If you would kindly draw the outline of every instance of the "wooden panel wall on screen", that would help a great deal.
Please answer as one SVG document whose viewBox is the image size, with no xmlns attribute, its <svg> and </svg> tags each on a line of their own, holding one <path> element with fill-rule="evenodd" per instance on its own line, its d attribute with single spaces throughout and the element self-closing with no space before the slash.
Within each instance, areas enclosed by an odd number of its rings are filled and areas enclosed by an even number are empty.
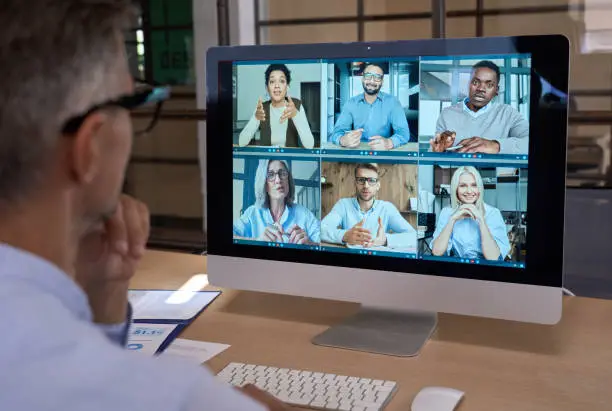
<svg viewBox="0 0 612 411">
<path fill-rule="evenodd" d="M 393 203 L 400 212 L 407 213 L 411 212 L 410 197 L 417 197 L 417 164 L 379 164 L 380 189 L 377 198 Z M 354 197 L 356 193 L 355 178 L 355 163 L 322 162 L 322 174 L 325 178 L 325 182 L 322 186 L 321 203 L 322 216 L 326 216 L 338 200 L 342 198 Z"/>
</svg>

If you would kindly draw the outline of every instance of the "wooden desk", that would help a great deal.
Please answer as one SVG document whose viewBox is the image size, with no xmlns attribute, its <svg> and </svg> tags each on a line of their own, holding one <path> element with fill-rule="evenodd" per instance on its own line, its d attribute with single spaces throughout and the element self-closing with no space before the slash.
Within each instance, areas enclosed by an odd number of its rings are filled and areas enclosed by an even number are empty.
<svg viewBox="0 0 612 411">
<path fill-rule="evenodd" d="M 585 411 L 609 409 L 612 401 L 612 350 L 610 346 L 612 339 L 612 301 L 575 297 L 565 299 L 563 318 L 560 324 L 552 327 L 441 314 L 438 331 L 417 358 L 400 358 L 315 346 L 309 341 L 316 335 L 357 310 L 357 305 L 304 298 L 229 290 L 225 291 L 181 336 L 185 338 L 231 344 L 231 348 L 206 363 L 216 373 L 229 362 L 234 361 L 394 380 L 399 383 L 399 389 L 388 407 L 387 411 L 407 411 L 414 396 L 423 386 L 436 385 L 453 387 L 465 391 L 466 396 L 456 411 Z M 149 251 L 133 281 L 133 287 L 176 289 L 193 274 L 206 272 L 205 256 Z"/>
</svg>

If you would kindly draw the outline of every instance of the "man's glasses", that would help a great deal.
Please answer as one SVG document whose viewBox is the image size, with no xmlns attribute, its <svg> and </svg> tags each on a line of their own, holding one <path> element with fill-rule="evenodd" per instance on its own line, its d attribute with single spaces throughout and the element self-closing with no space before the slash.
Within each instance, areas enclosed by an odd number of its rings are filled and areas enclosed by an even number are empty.
<svg viewBox="0 0 612 411">
<path fill-rule="evenodd" d="M 365 80 L 372 80 L 378 82 L 382 81 L 383 77 L 384 76 L 380 74 L 367 72 L 363 76 Z"/>
<path fill-rule="evenodd" d="M 146 112 L 147 121 L 145 126 L 133 132 L 137 136 L 149 133 L 157 123 L 163 102 L 169 98 L 170 94 L 170 88 L 163 86 L 157 86 L 138 81 L 135 81 L 135 89 L 132 94 L 124 95 L 116 99 L 111 100 L 95 105 L 80 115 L 73 117 L 67 121 L 62 129 L 63 134 L 73 134 L 77 132 L 86 118 L 94 112 L 105 108 L 118 107 L 128 110 L 132 110 L 149 106 L 155 105 L 149 116 L 149 111 Z"/>
<path fill-rule="evenodd" d="M 278 175 L 278 176 L 281 180 L 285 180 L 287 179 L 289 175 L 288 171 L 284 169 L 281 169 L 276 172 L 272 171 L 268 171 L 268 172 L 266 176 L 268 181 L 270 182 L 274 181 L 276 176 Z"/>
<path fill-rule="evenodd" d="M 366 181 L 369 185 L 373 185 L 377 183 L 378 182 L 378 178 L 370 178 L 360 177 L 356 177 L 356 180 L 357 184 L 361 185 L 365 185 Z"/>
</svg>

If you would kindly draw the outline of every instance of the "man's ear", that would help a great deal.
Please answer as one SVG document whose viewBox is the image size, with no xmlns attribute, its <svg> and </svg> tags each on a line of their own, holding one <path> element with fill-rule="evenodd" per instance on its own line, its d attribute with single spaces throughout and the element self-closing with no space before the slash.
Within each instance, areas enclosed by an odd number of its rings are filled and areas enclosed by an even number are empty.
<svg viewBox="0 0 612 411">
<path fill-rule="evenodd" d="M 96 112 L 91 114 L 85 119 L 77 132 L 71 137 L 73 141 L 70 159 L 73 178 L 79 183 L 86 184 L 92 181 L 102 166 L 102 130 L 109 120 L 108 116 L 103 113 Z"/>
</svg>

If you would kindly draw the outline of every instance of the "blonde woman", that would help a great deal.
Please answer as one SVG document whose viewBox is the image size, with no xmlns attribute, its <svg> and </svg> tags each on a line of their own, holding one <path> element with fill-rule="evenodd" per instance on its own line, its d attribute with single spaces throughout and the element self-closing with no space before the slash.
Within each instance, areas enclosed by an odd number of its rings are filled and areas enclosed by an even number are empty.
<svg viewBox="0 0 612 411">
<path fill-rule="evenodd" d="M 471 166 L 462 166 L 457 169 L 453 175 L 451 182 L 451 207 L 445 207 L 441 212 L 437 222 L 431 246 L 433 255 L 438 256 L 450 255 L 452 250 L 454 256 L 461 258 L 495 260 L 504 260 L 510 250 L 510 246 L 505 223 L 500 211 L 496 208 L 484 203 L 484 189 L 481 176 L 477 169 Z"/>
</svg>

